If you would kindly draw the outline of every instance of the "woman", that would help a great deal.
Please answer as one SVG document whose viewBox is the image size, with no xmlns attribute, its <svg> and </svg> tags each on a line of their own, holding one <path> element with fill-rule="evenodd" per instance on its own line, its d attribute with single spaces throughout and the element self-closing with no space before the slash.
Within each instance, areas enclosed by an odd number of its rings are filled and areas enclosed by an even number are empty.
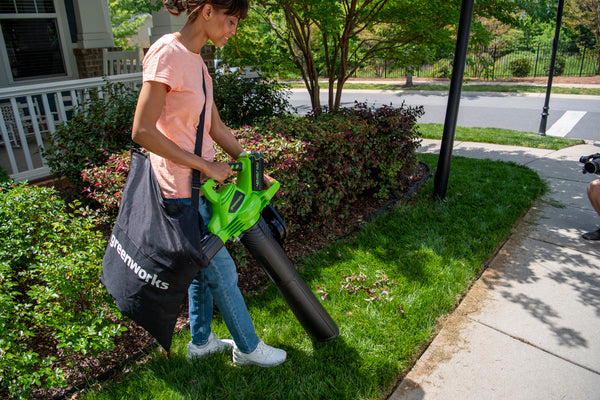
<svg viewBox="0 0 600 400">
<path fill-rule="evenodd" d="M 238 22 L 246 16 L 248 9 L 248 0 L 163 0 L 167 9 L 174 16 L 186 11 L 189 19 L 179 32 L 165 35 L 151 46 L 143 61 L 143 81 L 134 118 L 132 136 L 134 141 L 149 151 L 151 162 L 165 201 L 190 204 L 192 168 L 198 170 L 204 175 L 221 182 L 234 173 L 227 164 L 214 162 L 213 140 L 235 160 L 243 151 L 237 140 L 221 120 L 213 100 L 213 85 L 200 51 L 209 38 L 215 46 L 223 46 L 236 33 Z M 209 266 L 196 276 L 189 288 L 189 309 L 191 340 L 187 345 L 188 361 L 232 349 L 233 361 L 239 365 L 251 364 L 267 367 L 281 364 L 286 358 L 286 352 L 267 345 L 257 337 L 252 321 L 237 283 L 238 276 L 235 265 L 226 249 L 222 248 L 212 260 Z M 214 299 L 234 340 L 220 340 L 211 330 Z M 205 105 L 205 117 L 202 158 L 194 154 L 196 132 L 200 114 Z M 201 196 L 199 210 L 206 225 L 211 220 L 210 204 Z"/>
</svg>

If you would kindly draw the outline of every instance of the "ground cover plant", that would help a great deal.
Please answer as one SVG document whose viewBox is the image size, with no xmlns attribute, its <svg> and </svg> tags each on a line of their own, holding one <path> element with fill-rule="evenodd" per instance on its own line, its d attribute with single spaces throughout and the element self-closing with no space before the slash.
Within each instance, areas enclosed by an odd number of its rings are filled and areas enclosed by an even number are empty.
<svg viewBox="0 0 600 400">
<path fill-rule="evenodd" d="M 283 365 L 270 369 L 255 367 L 236 367 L 227 353 L 189 364 L 186 360 L 185 344 L 190 338 L 186 330 L 175 336 L 171 360 L 162 351 L 152 351 L 147 359 L 115 380 L 87 391 L 79 397 L 86 399 L 123 399 L 161 398 L 178 399 L 216 398 L 222 399 L 261 398 L 301 399 L 307 398 L 380 399 L 391 390 L 396 380 L 411 364 L 438 329 L 439 322 L 457 303 L 473 278 L 479 274 L 518 219 L 545 190 L 545 183 L 531 169 L 511 163 L 455 157 L 445 203 L 432 198 L 432 181 L 412 199 L 405 199 L 350 237 L 322 248 L 299 264 L 301 274 L 340 326 L 340 337 L 333 342 L 315 344 L 307 336 L 273 286 L 247 300 L 258 333 L 266 341 L 287 351 L 289 358 Z M 228 332 L 218 315 L 212 327 L 219 336 L 228 337 Z M 437 155 L 419 155 L 429 165 L 437 165 Z"/>
<path fill-rule="evenodd" d="M 114 338 L 121 330 L 115 311 L 99 279 L 101 259 L 105 248 L 105 240 L 94 229 L 94 220 L 80 214 L 72 205 L 68 206 L 54 189 L 29 186 L 8 181 L 0 185 L 0 236 L 4 242 L 0 250 L 0 398 L 29 398 L 32 389 L 59 387 L 67 382 L 67 369 L 81 362 L 82 356 L 94 355 L 112 348 Z"/>
</svg>

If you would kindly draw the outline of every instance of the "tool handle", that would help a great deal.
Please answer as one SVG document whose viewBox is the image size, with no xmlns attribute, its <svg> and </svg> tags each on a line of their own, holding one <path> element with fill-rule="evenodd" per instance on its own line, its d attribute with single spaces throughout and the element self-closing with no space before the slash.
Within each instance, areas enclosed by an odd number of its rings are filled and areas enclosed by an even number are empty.
<svg viewBox="0 0 600 400">
<path fill-rule="evenodd" d="M 229 162 L 227 163 L 233 171 L 242 171 L 243 167 L 243 163 L 241 162 Z"/>
</svg>

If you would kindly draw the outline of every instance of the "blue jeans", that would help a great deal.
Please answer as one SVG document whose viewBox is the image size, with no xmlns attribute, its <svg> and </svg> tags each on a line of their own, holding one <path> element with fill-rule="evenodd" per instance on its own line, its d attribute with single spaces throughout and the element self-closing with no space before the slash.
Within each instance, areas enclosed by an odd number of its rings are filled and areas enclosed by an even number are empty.
<svg viewBox="0 0 600 400">
<path fill-rule="evenodd" d="M 200 271 L 193 280 L 188 290 L 189 302 L 189 317 L 192 343 L 199 345 L 206 344 L 211 333 L 211 324 L 213 316 L 213 298 L 229 331 L 237 347 L 244 353 L 250 353 L 258 346 L 259 339 L 255 332 L 254 326 L 243 297 L 237 285 L 238 277 L 236 266 L 226 248 L 224 246 L 212 259 L 208 267 Z M 204 197 L 200 197 L 199 210 L 206 227 L 211 218 L 211 205 Z M 165 201 L 184 204 L 191 204 L 191 199 L 166 199 Z"/>
</svg>

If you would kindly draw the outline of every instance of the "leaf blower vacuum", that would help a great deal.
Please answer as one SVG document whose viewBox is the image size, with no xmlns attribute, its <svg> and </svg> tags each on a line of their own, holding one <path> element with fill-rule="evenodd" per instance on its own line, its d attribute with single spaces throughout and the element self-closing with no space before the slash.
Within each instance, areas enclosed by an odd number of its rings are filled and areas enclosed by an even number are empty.
<svg viewBox="0 0 600 400">
<path fill-rule="evenodd" d="M 202 190 L 207 200 L 211 203 L 213 216 L 207 227 L 210 233 L 204 238 L 203 249 L 208 259 L 212 258 L 230 238 L 238 237 L 246 248 L 258 262 L 276 286 L 307 333 L 317 341 L 327 341 L 338 337 L 339 328 L 303 280 L 283 250 L 282 245 L 288 231 L 282 219 L 269 203 L 279 188 L 279 182 L 274 181 L 268 189 L 264 190 L 263 176 L 264 162 L 263 154 L 256 152 L 244 152 L 236 163 L 228 163 L 234 171 L 238 171 L 237 185 L 227 184 L 215 191 L 215 181 L 209 178 L 202 186 Z"/>
</svg>

